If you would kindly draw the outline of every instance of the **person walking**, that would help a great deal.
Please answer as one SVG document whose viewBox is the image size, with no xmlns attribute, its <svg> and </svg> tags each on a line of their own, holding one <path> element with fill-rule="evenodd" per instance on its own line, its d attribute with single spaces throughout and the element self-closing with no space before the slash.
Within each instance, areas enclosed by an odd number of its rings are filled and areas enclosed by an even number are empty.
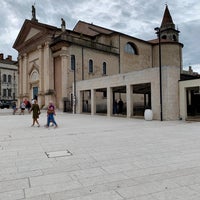
<svg viewBox="0 0 200 200">
<path fill-rule="evenodd" d="M 27 100 L 26 104 L 26 108 L 28 111 L 29 112 L 31 108 L 31 104 L 29 100 Z"/>
<path fill-rule="evenodd" d="M 17 106 L 15 100 L 12 104 L 13 114 L 14 116 L 17 110 Z"/>
<path fill-rule="evenodd" d="M 33 120 L 33 124 L 30 126 L 34 126 L 36 122 L 37 124 L 37 126 L 40 127 L 40 125 L 38 121 L 39 116 L 40 114 L 40 110 L 39 105 L 38 105 L 36 100 L 35 100 L 33 105 L 32 103 L 32 106 L 29 112 L 32 112 L 33 110 L 32 116 Z"/>
<path fill-rule="evenodd" d="M 47 123 L 46 127 L 48 128 L 51 122 L 52 123 L 55 125 L 55 128 L 59 127 L 58 126 L 54 118 L 54 115 L 56 115 L 55 111 L 55 107 L 52 101 L 50 101 L 49 104 L 47 111 Z"/>
<path fill-rule="evenodd" d="M 21 110 L 20 115 L 23 114 L 24 116 L 25 107 L 26 109 L 26 104 L 23 102 L 21 102 L 20 107 Z"/>
</svg>

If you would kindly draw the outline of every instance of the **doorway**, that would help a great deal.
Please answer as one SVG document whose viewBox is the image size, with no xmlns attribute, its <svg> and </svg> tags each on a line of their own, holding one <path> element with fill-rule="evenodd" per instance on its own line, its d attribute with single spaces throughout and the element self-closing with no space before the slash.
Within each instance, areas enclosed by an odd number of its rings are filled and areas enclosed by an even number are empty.
<svg viewBox="0 0 200 200">
<path fill-rule="evenodd" d="M 37 101 L 38 93 L 38 87 L 33 87 L 33 99 L 36 99 Z"/>
</svg>

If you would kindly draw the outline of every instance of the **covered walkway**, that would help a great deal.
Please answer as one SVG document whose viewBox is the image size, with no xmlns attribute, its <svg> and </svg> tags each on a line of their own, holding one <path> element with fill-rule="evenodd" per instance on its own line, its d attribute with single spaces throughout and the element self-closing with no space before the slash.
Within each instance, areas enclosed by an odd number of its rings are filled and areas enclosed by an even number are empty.
<svg viewBox="0 0 200 200">
<path fill-rule="evenodd" d="M 77 108 L 77 113 L 89 112 L 93 115 L 99 113 L 99 109 L 108 116 L 112 116 L 114 113 L 114 104 L 115 100 L 120 99 L 124 102 L 124 105 L 122 114 L 128 117 L 133 117 L 138 115 L 142 116 L 146 108 L 152 109 L 153 114 L 153 118 L 159 120 L 160 118 L 160 104 L 159 77 L 158 68 L 150 68 L 143 70 L 125 74 L 120 74 L 111 76 L 88 80 L 81 81 L 76 83 Z M 167 67 L 163 67 L 163 79 L 162 83 L 163 93 L 163 113 L 164 119 L 168 120 L 175 119 L 179 119 L 179 110 L 177 106 L 178 100 L 178 82 L 180 74 L 178 68 Z M 173 77 L 169 75 L 172 73 Z"/>
</svg>

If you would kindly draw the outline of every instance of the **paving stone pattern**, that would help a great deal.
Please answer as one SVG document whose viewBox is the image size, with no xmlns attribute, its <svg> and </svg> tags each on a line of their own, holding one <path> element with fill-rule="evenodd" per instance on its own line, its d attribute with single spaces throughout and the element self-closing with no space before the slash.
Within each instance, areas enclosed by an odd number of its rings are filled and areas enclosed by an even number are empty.
<svg viewBox="0 0 200 200">
<path fill-rule="evenodd" d="M 116 117 L 111 117 L 95 115 L 95 116 L 81 114 L 71 114 L 58 111 L 55 117 L 58 124 L 58 128 L 51 127 L 49 128 L 43 127 L 46 123 L 46 112 L 43 111 L 39 119 L 41 126 L 30 127 L 32 122 L 32 115 L 26 112 L 25 115 L 12 115 L 12 111 L 8 109 L 0 110 L 0 200 L 200 200 L 200 122 L 170 121 L 146 121 L 143 119 L 135 119 Z M 67 150 L 73 154 L 60 157 L 60 153 Z M 54 152 L 52 157 L 48 157 L 46 152 Z"/>
</svg>

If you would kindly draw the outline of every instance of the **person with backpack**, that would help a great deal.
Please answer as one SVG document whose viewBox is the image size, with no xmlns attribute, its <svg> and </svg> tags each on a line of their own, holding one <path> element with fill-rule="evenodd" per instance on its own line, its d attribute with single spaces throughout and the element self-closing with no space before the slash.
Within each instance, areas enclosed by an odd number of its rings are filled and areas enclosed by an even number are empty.
<svg viewBox="0 0 200 200">
<path fill-rule="evenodd" d="M 56 115 L 55 111 L 55 107 L 52 101 L 50 101 L 49 104 L 47 111 L 47 123 L 46 127 L 48 128 L 51 122 L 52 123 L 55 125 L 55 128 L 59 127 L 58 126 L 54 118 L 54 115 Z"/>
</svg>

